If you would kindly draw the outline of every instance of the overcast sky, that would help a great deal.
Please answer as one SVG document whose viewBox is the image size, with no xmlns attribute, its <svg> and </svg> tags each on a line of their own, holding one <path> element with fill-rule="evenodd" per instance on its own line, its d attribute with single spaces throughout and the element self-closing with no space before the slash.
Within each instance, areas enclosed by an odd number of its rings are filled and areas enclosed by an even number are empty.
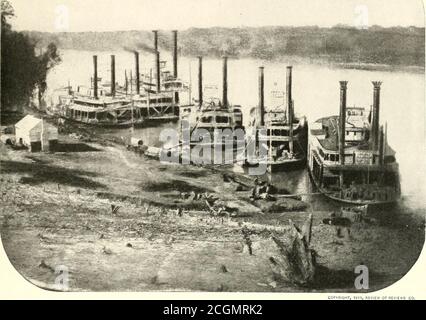
<svg viewBox="0 0 426 320">
<path fill-rule="evenodd" d="M 291 26 L 316 25 L 321 26 L 332 26 L 338 24 L 356 25 L 409 26 L 424 26 L 423 0 L 238 0 L 9 0 L 15 10 L 16 17 L 11 22 L 17 30 L 60 31 L 104 31 L 127 30 L 172 29 L 186 29 L 192 27 L 203 27 L 220 26 L 227 27 L 276 25 Z"/>
</svg>

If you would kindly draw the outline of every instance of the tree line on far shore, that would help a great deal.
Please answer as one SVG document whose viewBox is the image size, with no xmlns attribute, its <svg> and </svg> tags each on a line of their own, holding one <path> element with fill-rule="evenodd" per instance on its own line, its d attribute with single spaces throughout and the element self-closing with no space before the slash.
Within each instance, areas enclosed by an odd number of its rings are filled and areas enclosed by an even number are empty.
<svg viewBox="0 0 426 320">
<path fill-rule="evenodd" d="M 277 60 L 291 56 L 303 58 L 320 59 L 331 62 L 348 63 L 367 63 L 397 66 L 415 66 L 424 67 L 425 45 L 424 41 L 425 29 L 417 27 L 400 27 L 384 28 L 376 25 L 364 30 L 342 25 L 338 25 L 331 28 L 307 27 L 266 27 L 222 28 L 218 27 L 210 28 L 192 28 L 179 32 L 179 40 L 180 54 L 188 56 L 197 56 L 218 57 L 225 54 L 232 57 L 245 58 L 255 58 L 269 60 Z M 102 51 L 129 48 L 138 49 L 142 51 L 152 47 L 153 36 L 151 31 L 118 31 L 113 32 L 44 33 L 40 32 L 27 32 L 31 37 L 38 40 L 41 44 L 54 43 L 62 49 L 91 50 Z M 160 31 L 159 45 L 161 49 L 172 50 L 172 36 L 170 31 Z"/>
</svg>

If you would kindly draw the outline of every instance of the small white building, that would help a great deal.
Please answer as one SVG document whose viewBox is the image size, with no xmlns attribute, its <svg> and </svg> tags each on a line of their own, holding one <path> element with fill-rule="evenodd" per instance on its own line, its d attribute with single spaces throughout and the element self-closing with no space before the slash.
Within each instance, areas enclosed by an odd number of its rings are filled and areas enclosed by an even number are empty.
<svg viewBox="0 0 426 320">
<path fill-rule="evenodd" d="M 31 152 L 45 151 L 54 150 L 57 144 L 58 140 L 58 129 L 52 125 L 48 123 L 43 119 L 37 118 L 31 115 L 27 115 L 17 123 L 15 125 L 15 129 L 16 143 L 28 147 Z"/>
</svg>

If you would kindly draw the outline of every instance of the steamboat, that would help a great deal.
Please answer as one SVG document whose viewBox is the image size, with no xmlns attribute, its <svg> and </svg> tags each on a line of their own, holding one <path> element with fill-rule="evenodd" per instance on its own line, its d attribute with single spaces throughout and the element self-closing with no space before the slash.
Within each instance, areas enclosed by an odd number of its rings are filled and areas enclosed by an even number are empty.
<svg viewBox="0 0 426 320">
<path fill-rule="evenodd" d="M 158 50 L 158 38 L 157 31 L 154 31 L 155 73 L 156 80 L 154 84 L 151 76 L 141 74 L 139 68 L 139 53 L 134 50 L 135 62 L 135 80 L 131 76 L 129 81 L 126 72 L 125 77 L 125 84 L 121 86 L 117 84 L 115 70 L 115 56 L 111 54 L 111 79 L 109 83 L 102 83 L 102 79 L 98 77 L 97 56 L 93 56 L 93 75 L 90 88 L 78 86 L 76 93 L 68 85 L 68 94 L 59 96 L 59 104 L 54 108 L 53 113 L 57 114 L 62 118 L 90 125 L 109 126 L 138 126 L 160 121 L 166 122 L 178 120 L 180 112 L 179 93 L 188 89 L 184 82 L 178 78 L 177 59 L 177 31 L 173 31 L 174 46 L 173 55 L 173 75 L 168 71 L 162 71 L 160 66 L 165 65 L 164 61 L 160 61 L 160 54 Z"/>
<path fill-rule="evenodd" d="M 400 197 L 400 185 L 398 164 L 395 157 L 395 153 L 387 142 L 387 133 L 379 123 L 380 95 L 381 82 L 373 82 L 374 87 L 373 106 L 368 115 L 364 108 L 346 106 L 347 81 L 340 81 L 340 116 L 325 117 L 318 120 L 309 127 L 308 168 L 312 180 L 321 193 L 334 200 L 357 205 L 367 205 L 386 204 L 396 202 Z"/>
<path fill-rule="evenodd" d="M 248 144 L 255 144 L 255 155 L 247 157 L 246 164 L 250 166 L 261 164 L 266 164 L 268 170 L 287 170 L 304 166 L 306 162 L 307 138 L 307 124 L 305 116 L 295 116 L 294 107 L 294 102 L 292 99 L 292 66 L 286 67 L 286 108 L 283 110 L 281 106 L 277 106 L 268 110 L 264 107 L 264 67 L 259 67 L 259 102 L 257 110 L 250 124 L 246 138 Z"/>
<path fill-rule="evenodd" d="M 189 109 L 182 116 L 182 120 L 188 123 L 190 137 L 190 141 L 189 145 L 190 149 L 197 148 L 200 150 L 199 157 L 206 159 L 210 159 L 213 163 L 213 156 L 215 164 L 230 164 L 235 162 L 237 155 L 245 150 L 245 135 L 241 105 L 231 105 L 228 100 L 228 83 L 227 79 L 228 67 L 228 58 L 223 56 L 223 81 L 222 100 L 215 98 L 210 98 L 204 101 L 203 92 L 202 57 L 199 57 L 198 82 L 198 98 L 197 105 Z"/>
</svg>

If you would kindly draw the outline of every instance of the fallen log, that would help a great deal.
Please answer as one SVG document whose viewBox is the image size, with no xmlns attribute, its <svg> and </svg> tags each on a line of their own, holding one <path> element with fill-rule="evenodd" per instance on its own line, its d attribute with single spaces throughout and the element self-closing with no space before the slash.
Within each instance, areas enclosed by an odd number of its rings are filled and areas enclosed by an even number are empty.
<svg viewBox="0 0 426 320">
<path fill-rule="evenodd" d="M 292 212 L 290 211 L 302 211 L 307 208 L 307 204 L 299 200 L 294 199 L 290 198 L 284 199 L 276 199 L 276 201 L 262 200 L 257 200 L 253 201 L 253 205 L 259 208 L 262 212 L 267 213 Z"/>
</svg>

